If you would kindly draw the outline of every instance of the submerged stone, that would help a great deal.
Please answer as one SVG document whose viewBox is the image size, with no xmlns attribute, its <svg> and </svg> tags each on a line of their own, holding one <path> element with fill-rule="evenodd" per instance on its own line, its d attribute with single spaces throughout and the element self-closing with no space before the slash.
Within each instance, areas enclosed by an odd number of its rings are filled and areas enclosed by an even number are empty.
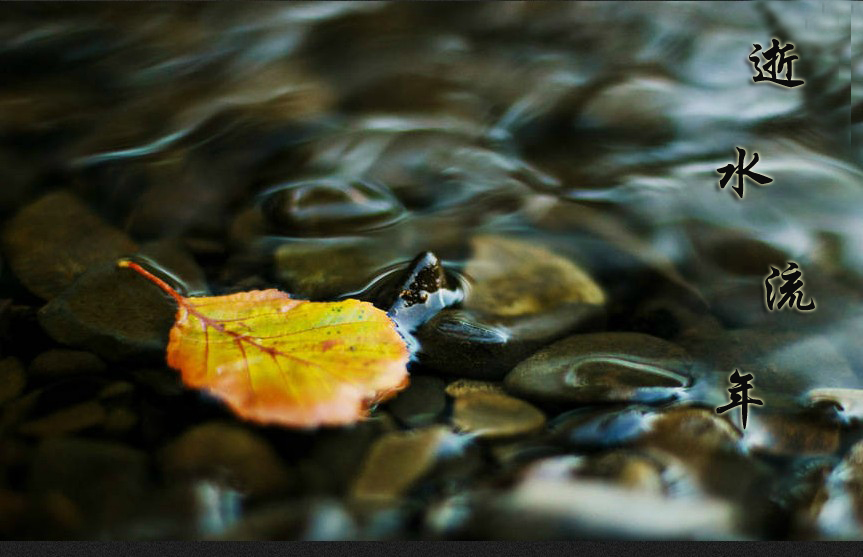
<svg viewBox="0 0 863 557">
<path fill-rule="evenodd" d="M 504 383 L 507 390 L 530 399 L 557 403 L 572 402 L 580 403 L 624 401 L 655 403 L 676 398 L 690 383 L 689 370 L 692 362 L 684 349 L 667 341 L 639 333 L 597 333 L 569 337 L 538 352 L 518 365 L 507 376 Z"/>
<path fill-rule="evenodd" d="M 395 196 L 383 185 L 365 180 L 351 180 L 335 177 L 285 184 L 265 192 L 261 210 L 271 232 L 292 235 L 328 236 L 341 233 L 385 226 L 400 218 L 405 209 Z"/>
<path fill-rule="evenodd" d="M 60 294 L 93 265 L 115 261 L 120 257 L 134 253 L 137 249 L 135 243 L 119 230 L 106 223 L 74 195 L 64 191 L 58 191 L 46 195 L 20 210 L 4 227 L 1 234 L 3 253 L 8 259 L 10 266 L 22 284 L 37 296 L 49 300 Z"/>
<path fill-rule="evenodd" d="M 454 405 L 452 421 L 457 430 L 484 439 L 502 439 L 523 436 L 540 431 L 545 424 L 545 416 L 541 411 L 528 403 L 504 394 L 485 392 L 474 392 L 457 397 Z"/>
<path fill-rule="evenodd" d="M 600 287 L 582 270 L 569 260 L 540 247 L 518 240 L 495 236 L 478 236 L 472 239 L 473 256 L 467 262 L 465 273 L 472 281 L 472 288 L 464 303 L 465 308 L 484 312 L 501 317 L 509 317 L 541 313 L 570 302 L 601 305 L 606 299 Z"/>
</svg>

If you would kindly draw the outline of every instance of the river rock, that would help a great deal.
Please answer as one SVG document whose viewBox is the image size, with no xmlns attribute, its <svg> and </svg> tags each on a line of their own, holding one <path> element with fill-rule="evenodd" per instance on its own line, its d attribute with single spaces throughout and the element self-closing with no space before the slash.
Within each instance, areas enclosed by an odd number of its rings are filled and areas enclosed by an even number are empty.
<svg viewBox="0 0 863 557">
<path fill-rule="evenodd" d="M 152 484 L 150 476 L 149 459 L 145 453 L 120 444 L 69 437 L 59 437 L 44 440 L 40 443 L 34 456 L 28 482 L 31 492 L 45 495 L 58 494 L 67 498 L 82 510 L 88 526 L 95 532 L 118 524 L 132 516 L 138 510 L 140 502 L 145 498 Z"/>
<path fill-rule="evenodd" d="M 409 387 L 398 394 L 387 406 L 392 415 L 403 424 L 409 427 L 419 427 L 433 423 L 446 411 L 446 397 L 444 391 L 444 382 L 439 378 L 428 376 L 421 376 L 411 375 Z"/>
<path fill-rule="evenodd" d="M 165 475 L 174 481 L 205 478 L 254 496 L 262 496 L 282 492 L 291 485 L 291 478 L 284 464 L 266 441 L 244 427 L 221 422 L 209 422 L 194 427 L 188 430 L 161 451 L 160 462 Z"/>
<path fill-rule="evenodd" d="M 453 435 L 446 427 L 434 426 L 429 428 L 402 433 L 398 432 L 389 433 L 376 441 L 363 461 L 358 475 L 350 491 L 351 497 L 360 500 L 391 501 L 405 495 L 422 478 L 430 472 L 437 461 L 445 443 Z"/>
<path fill-rule="evenodd" d="M 106 412 L 102 405 L 94 401 L 89 401 L 62 409 L 47 415 L 22 424 L 17 431 L 23 435 L 37 437 L 50 437 L 64 435 L 89 429 L 103 423 L 106 418 Z"/>
<path fill-rule="evenodd" d="M 601 307 L 593 304 L 572 303 L 560 306 L 543 313 L 507 318 L 498 317 L 468 310 L 444 309 L 422 326 L 416 333 L 420 346 L 420 361 L 435 371 L 444 375 L 490 380 L 501 380 L 516 364 L 540 348 L 574 331 L 583 330 L 589 331 L 599 329 L 605 318 Z"/>
<path fill-rule="evenodd" d="M 568 402 L 586 403 L 619 401 L 660 402 L 676 398 L 690 383 L 688 372 L 692 362 L 685 350 L 675 344 L 640 333 L 597 333 L 569 337 L 538 352 L 518 365 L 507 376 L 503 384 L 508 391 L 532 400 L 561 403 Z"/>
<path fill-rule="evenodd" d="M 81 276 L 73 285 L 39 310 L 39 322 L 52 338 L 63 344 L 89 350 L 111 361 L 133 358 L 147 357 L 155 361 L 162 360 L 176 310 L 176 304 L 155 286 L 135 273 L 118 267 L 114 262 L 93 267 Z"/>
<path fill-rule="evenodd" d="M 33 377 L 50 378 L 90 373 L 99 374 L 107 370 L 105 363 L 97 356 L 91 352 L 59 349 L 52 349 L 41 353 L 32 360 L 27 372 Z"/>
<path fill-rule="evenodd" d="M 447 384 L 445 391 L 450 397 L 457 398 L 464 395 L 476 392 L 487 392 L 505 394 L 501 383 L 467 379 L 458 379 Z"/>
<path fill-rule="evenodd" d="M 382 184 L 365 180 L 351 180 L 337 177 L 319 179 L 286 184 L 272 188 L 265 193 L 261 209 L 270 232 L 288 235 L 315 236 L 339 235 L 345 232 L 385 226 L 403 216 L 404 208 L 395 196 Z"/>
<path fill-rule="evenodd" d="M 3 252 L 16 276 L 30 291 L 48 301 L 60 294 L 88 269 L 97 264 L 115 262 L 118 258 L 136 252 L 137 246 L 125 234 L 106 223 L 75 196 L 65 191 L 58 191 L 46 195 L 20 210 L 5 226 L 1 235 Z"/>
<path fill-rule="evenodd" d="M 476 236 L 471 243 L 474 255 L 468 260 L 464 273 L 472 280 L 473 286 L 464 303 L 464 308 L 482 311 L 496 316 L 509 317 L 540 313 L 563 304 L 574 302 L 599 305 L 604 304 L 605 296 L 601 288 L 582 270 L 569 260 L 540 247 L 518 240 L 495 236 Z"/>
<path fill-rule="evenodd" d="M 422 325 L 441 310 L 460 301 L 463 295 L 459 290 L 451 288 L 441 263 L 437 256 L 429 251 L 416 256 L 410 264 L 393 293 L 386 297 L 382 306 L 388 308 L 388 314 L 404 331 L 411 331 Z"/>
<path fill-rule="evenodd" d="M 11 357 L 0 359 L 0 405 L 17 397 L 23 390 L 26 384 L 26 378 L 22 364 L 17 358 Z"/>
<path fill-rule="evenodd" d="M 452 421 L 457 430 L 486 440 L 503 439 L 527 435 L 541 430 L 545 424 L 545 417 L 543 413 L 528 403 L 504 394 L 476 392 L 458 397 L 454 405 Z"/>
</svg>

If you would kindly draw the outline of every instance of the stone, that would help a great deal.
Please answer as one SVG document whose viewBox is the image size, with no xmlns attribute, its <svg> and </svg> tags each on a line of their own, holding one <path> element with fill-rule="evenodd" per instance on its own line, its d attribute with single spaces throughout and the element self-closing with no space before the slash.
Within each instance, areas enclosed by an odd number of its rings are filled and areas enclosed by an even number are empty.
<svg viewBox="0 0 863 557">
<path fill-rule="evenodd" d="M 71 406 L 57 411 L 50 414 L 22 424 L 17 430 L 23 435 L 38 437 L 49 437 L 65 435 L 89 429 L 103 423 L 107 417 L 104 407 L 96 401 L 90 401 Z"/>
<path fill-rule="evenodd" d="M 447 428 L 440 426 L 406 432 L 395 432 L 387 434 L 375 442 L 369 451 L 360 467 L 360 471 L 350 490 L 350 497 L 361 500 L 391 501 L 405 495 L 421 479 L 430 472 L 437 461 L 443 445 L 452 434 Z"/>
<path fill-rule="evenodd" d="M 338 541 L 353 540 L 357 538 L 357 527 L 353 518 L 340 502 L 330 499 L 315 499 L 304 501 L 292 501 L 252 511 L 233 527 L 224 532 L 212 537 L 212 539 L 233 541 L 244 540 Z"/>
<path fill-rule="evenodd" d="M 367 237 L 313 239 L 301 241 L 285 241 L 275 251 L 275 272 L 278 279 L 284 286 L 284 290 L 299 298 L 314 300 L 330 300 L 340 295 L 359 291 L 375 279 L 383 269 L 398 259 L 398 253 L 389 245 L 384 245 Z"/>
<path fill-rule="evenodd" d="M 17 278 L 29 290 L 43 299 L 50 300 L 59 295 L 87 270 L 97 264 L 115 262 L 119 257 L 133 254 L 137 249 L 136 244 L 120 231 L 107 224 L 74 195 L 62 190 L 47 194 L 19 211 L 5 226 L 0 236 L 3 252 Z"/>
<path fill-rule="evenodd" d="M 402 217 L 405 209 L 395 196 L 382 184 L 366 180 L 353 180 L 336 177 L 290 183 L 270 188 L 264 195 L 261 210 L 270 232 L 290 235 L 331 236 L 364 229 L 384 227 Z"/>
<path fill-rule="evenodd" d="M 647 406 L 631 405 L 624 408 L 616 407 L 607 408 L 601 407 L 590 407 L 573 410 L 560 415 L 550 422 L 551 439 L 566 446 L 589 449 L 614 447 L 631 443 L 641 438 L 650 430 L 655 411 Z"/>
<path fill-rule="evenodd" d="M 42 378 L 53 378 L 92 373 L 97 374 L 107 371 L 107 367 L 102 360 L 91 352 L 59 349 L 52 349 L 41 353 L 32 360 L 28 369 L 28 374 Z"/>
<path fill-rule="evenodd" d="M 573 332 L 595 330 L 605 321 L 602 307 L 591 304 L 574 303 L 563 305 L 544 313 L 508 318 L 495 317 L 464 309 L 444 309 L 420 328 L 415 334 L 420 346 L 419 358 L 424 365 L 441 374 L 486 380 L 500 380 L 519 362 L 542 347 Z"/>
<path fill-rule="evenodd" d="M 823 417 L 802 411 L 775 411 L 774 404 L 766 408 L 750 406 L 750 410 L 743 440 L 744 444 L 753 452 L 781 456 L 800 456 L 827 455 L 835 453 L 840 448 L 840 431 L 839 424 L 827 420 Z"/>
<path fill-rule="evenodd" d="M 26 378 L 22 364 L 16 357 L 7 357 L 0 360 L 0 405 L 1 405 L 15 398 L 21 394 L 26 384 Z"/>
<path fill-rule="evenodd" d="M 420 326 L 443 309 L 462 300 L 461 290 L 451 288 L 440 260 L 432 252 L 425 252 L 418 255 L 410 263 L 395 290 L 382 305 L 388 308 L 388 314 L 402 330 L 410 332 Z"/>
<path fill-rule="evenodd" d="M 444 382 L 437 377 L 411 375 L 409 387 L 402 391 L 387 405 L 388 409 L 397 420 L 408 427 L 418 427 L 432 424 L 446 411 L 446 398 L 444 392 Z"/>
<path fill-rule="evenodd" d="M 466 309 L 477 310 L 503 317 L 509 317 L 540 313 L 563 304 L 571 302 L 600 305 L 605 302 L 605 296 L 601 288 L 582 270 L 572 262 L 543 248 L 518 240 L 495 236 L 478 236 L 472 239 L 473 256 L 468 260 L 464 272 L 472 280 L 472 288 L 463 304 Z"/>
<path fill-rule="evenodd" d="M 152 485 L 149 467 L 149 458 L 145 453 L 120 444 L 72 437 L 54 437 L 41 442 L 36 451 L 27 483 L 32 493 L 46 496 L 59 495 L 66 498 L 80 508 L 89 528 L 94 532 L 117 525 L 130 518 L 138 511 L 140 503 L 146 496 Z"/>
<path fill-rule="evenodd" d="M 447 384 L 445 391 L 448 396 L 455 398 L 468 394 L 476 392 L 487 392 L 505 394 L 505 391 L 500 383 L 468 379 L 458 379 Z"/>
<path fill-rule="evenodd" d="M 508 391 L 531 400 L 562 403 L 567 402 L 583 403 L 624 401 L 641 402 L 661 402 L 676 398 L 692 382 L 688 374 L 692 359 L 681 347 L 664 340 L 638 333 L 596 333 L 585 335 L 574 335 L 541 350 L 519 364 L 505 377 L 504 386 Z"/>
<path fill-rule="evenodd" d="M 252 496 L 265 496 L 283 491 L 290 487 L 292 479 L 287 469 L 279 457 L 267 442 L 246 428 L 228 423 L 208 422 L 191 428 L 161 450 L 159 460 L 165 474 L 170 480 L 178 481 L 204 478 L 222 484 Z"/>
<path fill-rule="evenodd" d="M 70 287 L 43 307 L 38 314 L 40 324 L 53 339 L 63 344 L 92 351 L 109 361 L 148 358 L 154 361 L 163 361 L 169 331 L 174 321 L 177 305 L 155 286 L 135 273 L 119 268 L 113 262 L 91 268 Z"/>
<path fill-rule="evenodd" d="M 546 421 L 544 413 L 528 403 L 504 394 L 475 392 L 458 397 L 454 404 L 452 420 L 454 427 L 459 431 L 487 440 L 505 439 L 522 436 L 541 431 Z"/>
</svg>

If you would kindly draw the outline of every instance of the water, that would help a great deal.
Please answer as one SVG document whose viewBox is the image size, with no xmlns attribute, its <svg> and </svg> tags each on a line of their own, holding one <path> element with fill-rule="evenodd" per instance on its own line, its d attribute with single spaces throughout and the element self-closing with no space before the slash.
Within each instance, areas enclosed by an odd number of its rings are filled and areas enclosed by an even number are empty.
<svg viewBox="0 0 863 557">
<path fill-rule="evenodd" d="M 273 286 L 314 301 L 352 296 L 371 300 L 396 283 L 414 256 L 429 250 L 442 261 L 454 292 L 442 298 L 468 311 L 440 324 L 412 373 L 487 378 L 474 369 L 490 358 L 506 369 L 571 331 L 641 332 L 674 342 L 689 351 L 692 383 L 675 395 L 679 404 L 711 409 L 727 400 L 727 376 L 736 368 L 754 373 L 755 392 L 789 429 L 813 420 L 815 433 L 792 434 L 757 417 L 742 434 L 739 449 L 752 467 L 771 466 L 784 478 L 795 476 L 799 459 L 814 451 L 838 460 L 861 435 L 855 410 L 863 377 L 863 354 L 857 340 L 863 329 L 863 165 L 858 78 L 863 57 L 859 6 L 850 2 L 736 3 L 714 2 L 431 4 L 368 2 L 228 5 L 11 5 L 0 8 L 0 214 L 7 223 L 21 209 L 56 189 L 68 192 L 139 245 L 170 239 L 193 261 L 200 280 L 186 291 L 220 293 Z M 31 325 L 6 336 L 1 352 L 29 370 L 25 395 L 51 386 L 31 376 L 34 357 L 58 344 L 39 329 L 33 316 L 47 300 L 29 287 L 9 249 L 3 253 L 0 298 L 11 300 L 11 322 Z M 860 523 L 841 496 L 844 481 L 834 473 L 829 484 L 832 503 L 814 518 L 776 528 L 776 517 L 798 516 L 805 497 L 756 518 L 745 513 L 744 495 L 732 501 L 748 528 L 729 537 L 860 537 Z M 581 318 L 564 322 L 562 307 L 576 299 L 546 300 L 555 279 L 518 269 L 548 264 L 546 252 L 573 262 L 604 290 L 602 327 Z M 789 260 L 798 264 L 815 312 L 766 311 L 763 282 L 772 264 L 783 270 Z M 794 89 L 753 81 L 752 43 L 766 47 L 774 36 L 795 45 L 794 77 L 807 83 Z M 182 532 L 141 526 L 153 517 L 130 513 L 132 526 L 114 526 L 114 536 L 219 536 L 238 519 L 235 492 L 201 483 L 213 493 L 231 495 L 231 524 L 208 508 Z M 737 146 L 761 158 L 753 169 L 774 179 L 764 187 L 747 180 L 743 199 L 718 185 L 718 168 L 736 161 Z M 511 260 L 491 258 L 492 271 L 470 274 L 482 237 L 491 235 L 522 241 Z M 27 459 L 5 463 L 0 485 L 25 499 L 40 488 Z M 140 426 L 114 439 L 152 454 L 176 434 L 161 425 L 149 435 Z M 429 521 L 422 535 L 503 534 L 469 521 L 460 505 L 458 526 Z M 138 255 L 182 283 L 191 279 L 162 252 Z M 53 531 L 31 527 L 32 536 L 89 536 L 91 531 L 63 524 Z M 478 302 L 483 281 L 495 281 L 500 308 Z M 530 298 L 530 309 L 507 315 L 501 305 L 513 296 Z M 123 359 L 110 365 L 127 374 L 160 364 Z M 300 468 L 306 453 L 276 445 L 283 461 Z M 6 442 L 33 450 L 41 440 L 6 432 Z M 542 506 L 543 490 L 524 487 L 530 510 Z M 508 467 L 469 474 L 471 489 Z M 831 446 L 821 428 L 841 424 L 838 443 Z M 572 409 L 537 402 L 550 418 Z M 87 525 L 96 510 L 73 498 Z M 653 532 L 660 538 L 680 534 L 663 522 Z M 442 356 L 455 343 L 463 366 Z M 210 416 L 206 411 L 181 418 L 189 425 Z M 389 528 L 419 536 L 397 519 Z M 616 536 L 601 523 L 586 530 Z M 572 489 L 601 498 L 599 489 Z M 719 462 L 712 474 L 732 474 Z M 429 492 L 448 504 L 439 486 Z M 545 511 L 564 515 L 555 501 Z M 517 505 L 518 497 L 490 505 Z"/>
</svg>

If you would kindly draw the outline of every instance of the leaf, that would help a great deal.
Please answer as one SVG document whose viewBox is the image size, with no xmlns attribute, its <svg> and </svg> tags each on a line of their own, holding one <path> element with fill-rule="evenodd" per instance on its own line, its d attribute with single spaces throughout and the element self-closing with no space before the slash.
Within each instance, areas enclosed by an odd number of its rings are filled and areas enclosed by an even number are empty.
<svg viewBox="0 0 863 557">
<path fill-rule="evenodd" d="M 117 263 L 120 267 L 131 268 L 151 281 L 177 301 L 178 309 L 167 349 L 167 364 L 180 372 L 185 384 L 208 391 L 225 401 L 240 417 L 257 422 L 299 427 L 353 423 L 363 418 L 369 404 L 389 398 L 409 383 L 406 368 L 409 355 L 405 343 L 386 314 L 369 303 L 351 299 L 330 303 L 294 300 L 286 293 L 273 289 L 252 291 L 212 297 L 183 297 L 166 283 L 134 262 L 124 260 Z"/>
</svg>

